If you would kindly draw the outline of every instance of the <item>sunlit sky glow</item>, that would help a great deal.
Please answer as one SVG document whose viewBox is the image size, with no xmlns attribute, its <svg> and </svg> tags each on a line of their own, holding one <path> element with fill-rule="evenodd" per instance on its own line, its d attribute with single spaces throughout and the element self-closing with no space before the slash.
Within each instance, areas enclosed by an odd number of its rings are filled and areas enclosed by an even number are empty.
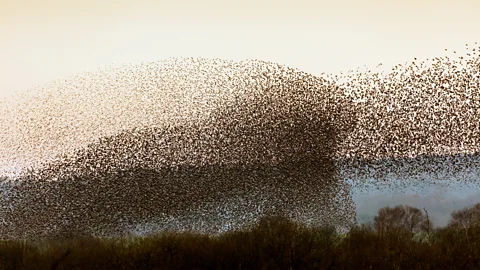
<svg viewBox="0 0 480 270">
<path fill-rule="evenodd" d="M 340 1 L 255 1 L 251 0 L 241 1 L 210 0 L 204 1 L 136 1 L 0 0 L 0 72 L 2 76 L 0 83 L 1 96 L 10 95 L 13 91 L 26 89 L 62 77 L 111 65 L 116 66 L 126 63 L 138 63 L 179 56 L 214 57 L 236 60 L 247 59 L 262 59 L 292 66 L 313 73 L 346 71 L 364 65 L 374 67 L 381 62 L 387 67 L 408 61 L 415 57 L 424 58 L 442 55 L 445 48 L 460 49 L 467 43 L 473 43 L 480 35 L 480 20 L 477 12 L 480 8 L 480 2 L 473 0 L 445 1 L 408 1 L 362 0 Z"/>
</svg>

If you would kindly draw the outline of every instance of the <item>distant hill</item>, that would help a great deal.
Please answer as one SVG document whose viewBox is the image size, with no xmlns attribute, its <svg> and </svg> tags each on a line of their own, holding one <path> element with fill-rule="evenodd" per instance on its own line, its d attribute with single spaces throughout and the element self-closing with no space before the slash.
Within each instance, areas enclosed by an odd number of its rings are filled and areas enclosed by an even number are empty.
<svg viewBox="0 0 480 270">
<path fill-rule="evenodd" d="M 337 165 L 341 171 L 341 178 L 353 180 L 359 186 L 368 181 L 376 178 L 378 186 L 383 185 L 388 186 L 394 184 L 390 181 L 393 179 L 398 183 L 405 181 L 413 183 L 419 181 L 427 183 L 447 181 L 453 179 L 462 179 L 461 181 L 468 183 L 480 184 L 480 153 L 473 153 L 469 154 L 457 153 L 458 154 L 442 155 L 422 155 L 411 157 L 364 159 L 345 158 L 336 160 Z"/>
</svg>

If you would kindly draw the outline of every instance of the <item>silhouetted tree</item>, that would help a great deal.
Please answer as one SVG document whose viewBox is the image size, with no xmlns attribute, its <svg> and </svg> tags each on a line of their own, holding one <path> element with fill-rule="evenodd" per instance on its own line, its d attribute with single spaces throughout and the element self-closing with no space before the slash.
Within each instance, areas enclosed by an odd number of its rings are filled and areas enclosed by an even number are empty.
<svg viewBox="0 0 480 270">
<path fill-rule="evenodd" d="M 465 229 L 473 226 L 480 225 L 480 203 L 478 203 L 473 206 L 469 208 L 467 207 L 461 210 L 451 212 L 451 218 L 449 222 L 448 226 L 455 228 L 458 228 Z"/>
<path fill-rule="evenodd" d="M 374 219 L 374 227 L 377 232 L 380 236 L 384 236 L 386 233 L 395 232 L 408 232 L 413 236 L 415 233 L 428 231 L 432 226 L 431 222 L 423 212 L 419 209 L 411 206 L 405 205 L 399 205 L 392 208 L 388 207 L 381 208 L 378 212 Z"/>
</svg>

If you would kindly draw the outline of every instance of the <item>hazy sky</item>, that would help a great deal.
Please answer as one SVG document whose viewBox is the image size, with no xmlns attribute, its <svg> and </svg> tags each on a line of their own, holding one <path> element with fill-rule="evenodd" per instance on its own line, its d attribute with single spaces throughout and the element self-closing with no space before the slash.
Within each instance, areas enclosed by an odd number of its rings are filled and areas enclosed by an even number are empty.
<svg viewBox="0 0 480 270">
<path fill-rule="evenodd" d="M 0 0 L 0 97 L 7 96 L 15 90 L 25 90 L 34 85 L 81 72 L 94 70 L 110 65 L 116 66 L 125 63 L 139 63 L 177 56 L 194 57 L 217 57 L 235 60 L 258 59 L 281 63 L 318 75 L 322 72 L 336 72 L 366 65 L 373 68 L 381 62 L 387 67 L 408 61 L 415 57 L 424 58 L 443 55 L 445 48 L 460 50 L 468 43 L 480 41 L 480 0 L 404 0 L 400 1 L 378 0 L 325 1 L 319 0 L 264 1 L 258 0 L 154 1 L 48 0 Z M 418 206 L 428 204 L 449 213 L 454 200 L 465 202 L 479 197 L 479 193 L 469 194 L 458 192 L 457 187 L 452 187 L 439 195 L 417 194 L 420 198 L 416 201 L 414 195 L 399 191 L 378 192 L 355 196 L 359 212 L 371 215 L 381 206 L 407 202 L 417 202 Z M 446 222 L 445 214 L 439 215 L 442 224 Z M 438 196 L 448 199 L 438 201 Z"/>
<path fill-rule="evenodd" d="M 480 193 L 478 184 L 472 184 L 468 183 L 460 184 L 457 182 L 448 180 L 439 182 L 435 184 L 422 182 L 403 185 L 392 188 L 385 185 L 377 185 L 377 188 L 354 188 L 352 192 L 353 199 L 356 203 L 357 217 L 360 222 L 367 222 L 372 221 L 380 208 L 388 206 L 392 207 L 401 204 L 409 205 L 421 209 L 426 208 L 432 221 L 435 226 L 446 226 L 451 216 L 451 212 L 455 210 L 459 210 L 473 205 L 480 202 Z M 463 179 L 456 179 L 461 181 Z"/>
<path fill-rule="evenodd" d="M 380 61 L 387 66 L 408 61 L 415 57 L 425 57 L 441 55 L 444 48 L 460 49 L 480 38 L 480 1 L 470 0 L 440 1 L 436 0 L 404 0 L 400 1 L 378 0 L 325 1 L 319 0 L 272 1 L 250 0 L 235 1 L 219 0 L 193 1 L 157 1 L 47 0 L 0 0 L 0 75 L 0 95 L 4 96 L 15 90 L 24 90 L 35 84 L 39 84 L 68 75 L 112 65 L 153 61 L 174 56 L 189 56 L 216 57 L 231 59 L 260 59 L 286 64 L 316 74 L 352 69 L 366 64 L 374 68 Z"/>
</svg>

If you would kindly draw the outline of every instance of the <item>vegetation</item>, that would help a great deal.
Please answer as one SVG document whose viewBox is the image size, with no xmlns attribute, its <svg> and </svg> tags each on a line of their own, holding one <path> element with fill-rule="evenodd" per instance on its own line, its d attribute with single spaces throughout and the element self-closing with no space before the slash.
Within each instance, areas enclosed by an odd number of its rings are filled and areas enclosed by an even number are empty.
<svg viewBox="0 0 480 270">
<path fill-rule="evenodd" d="M 219 235 L 203 235 L 190 232 L 167 232 L 143 237 L 135 236 L 127 236 L 120 238 L 97 238 L 89 237 L 49 240 L 40 242 L 8 241 L 0 242 L 0 266 L 4 269 L 447 269 L 480 269 L 480 234 L 479 217 L 474 215 L 480 206 L 480 203 L 472 207 L 452 213 L 452 219 L 448 226 L 434 229 L 429 220 L 428 211 L 402 205 L 392 208 L 387 207 L 380 209 L 373 223 L 352 226 L 347 234 L 338 234 L 333 227 L 309 227 L 281 216 L 265 216 L 256 224 L 238 231 L 232 231 Z"/>
</svg>

